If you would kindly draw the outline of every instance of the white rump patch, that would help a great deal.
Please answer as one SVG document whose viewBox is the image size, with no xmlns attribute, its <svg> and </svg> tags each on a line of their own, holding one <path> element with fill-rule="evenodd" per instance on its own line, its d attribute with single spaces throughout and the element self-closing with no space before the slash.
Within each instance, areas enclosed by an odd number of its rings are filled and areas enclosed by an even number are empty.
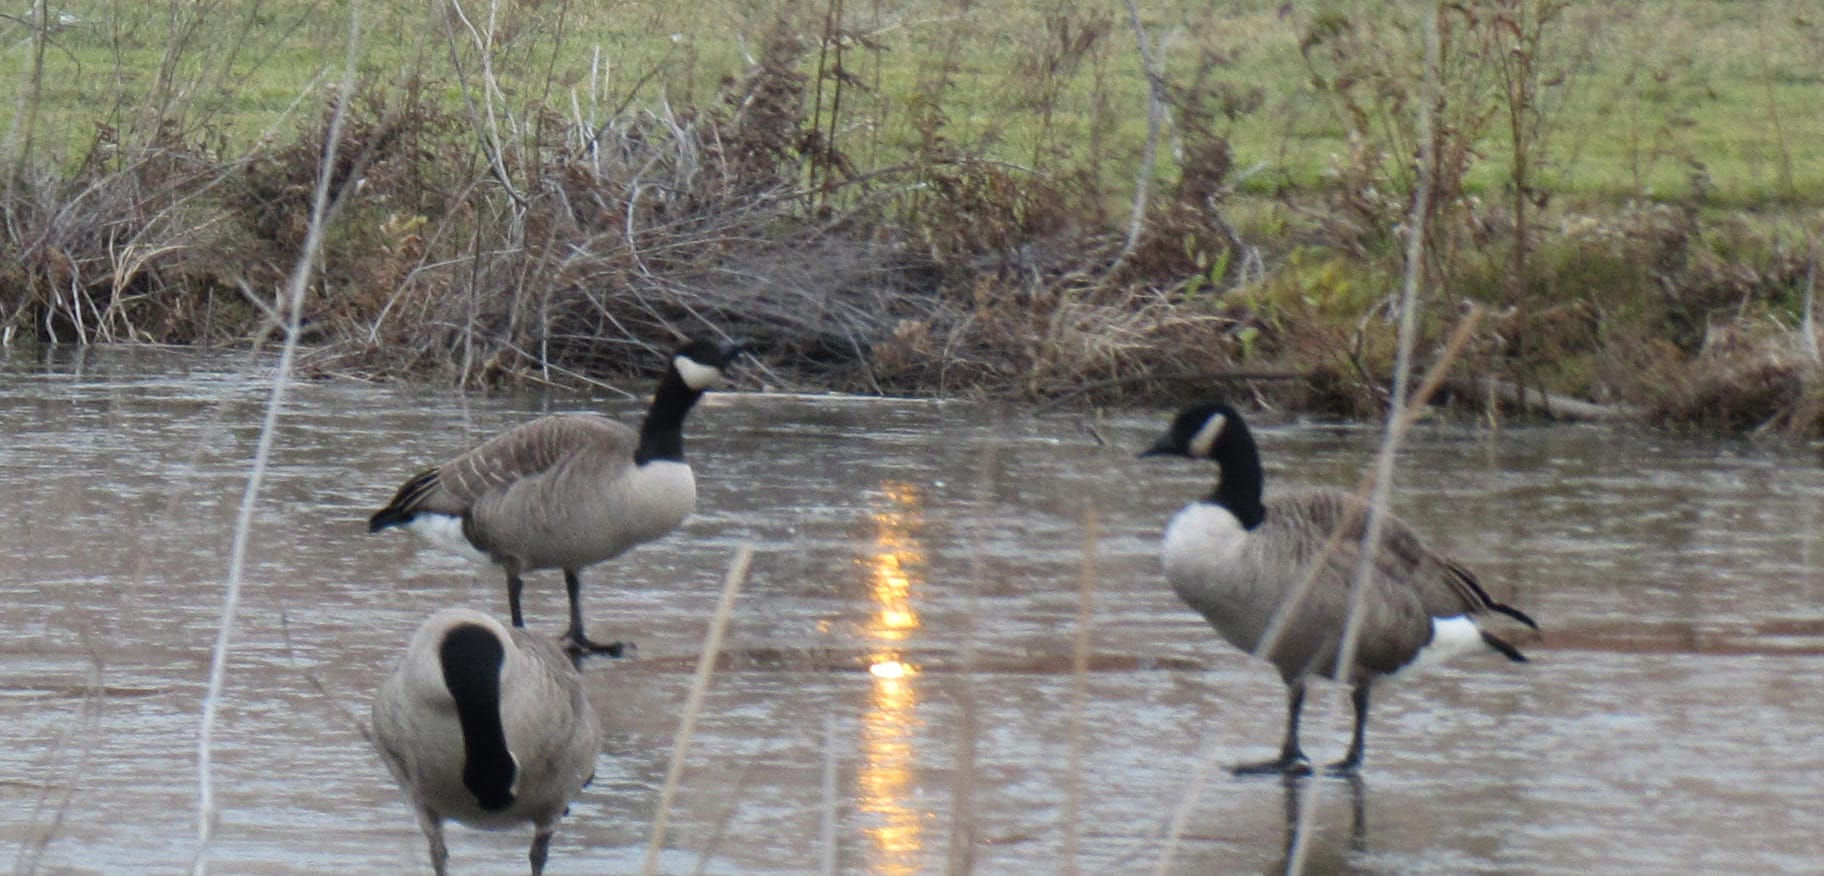
<svg viewBox="0 0 1824 876">
<path fill-rule="evenodd" d="M 1218 413 L 1211 416 L 1192 437 L 1189 443 L 1189 449 L 1192 457 L 1211 458 L 1214 443 L 1222 432 L 1226 425 L 1226 416 Z"/>
<path fill-rule="evenodd" d="M 462 522 L 460 517 L 444 514 L 420 512 L 404 527 L 435 546 L 468 558 L 485 562 L 489 557 L 475 549 L 462 532 Z"/>
<path fill-rule="evenodd" d="M 688 387 L 694 390 L 702 391 L 720 382 L 723 376 L 720 368 L 700 363 L 686 355 L 676 355 L 673 360 L 673 364 Z"/>
<path fill-rule="evenodd" d="M 1437 665 L 1467 654 L 1490 649 L 1481 636 L 1480 628 L 1466 615 L 1432 619 L 1432 640 L 1427 646 L 1421 649 L 1414 659 L 1398 670 L 1399 675 Z"/>
</svg>

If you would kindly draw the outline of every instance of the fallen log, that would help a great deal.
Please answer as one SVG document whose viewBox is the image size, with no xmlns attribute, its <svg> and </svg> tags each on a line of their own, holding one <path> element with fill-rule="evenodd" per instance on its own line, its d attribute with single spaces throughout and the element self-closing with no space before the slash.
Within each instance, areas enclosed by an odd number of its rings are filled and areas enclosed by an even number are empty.
<svg viewBox="0 0 1824 876">
<path fill-rule="evenodd" d="M 1554 420 L 1580 422 L 1609 422 L 1638 419 L 1642 415 L 1638 409 L 1625 405 L 1600 404 L 1523 386 L 1495 377 L 1451 378 L 1447 384 L 1453 393 L 1495 402 L 1523 413 L 1539 414 Z"/>
</svg>

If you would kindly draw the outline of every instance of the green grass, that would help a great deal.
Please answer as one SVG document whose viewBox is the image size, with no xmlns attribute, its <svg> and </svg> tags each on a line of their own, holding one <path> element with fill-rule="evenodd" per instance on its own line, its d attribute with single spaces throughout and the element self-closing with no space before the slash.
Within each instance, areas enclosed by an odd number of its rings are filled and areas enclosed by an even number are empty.
<svg viewBox="0 0 1824 876">
<path fill-rule="evenodd" d="M 1815 111 L 1824 81 L 1824 19 L 1807 0 L 1606 0 L 1576 4 L 1548 37 L 1543 66 L 1565 79 L 1544 95 L 1551 131 L 1541 177 L 1546 188 L 1575 201 L 1687 198 L 1699 178 L 1711 206 L 1747 208 L 1824 202 L 1824 114 Z M 947 138 L 967 150 L 1051 174 L 1086 169 L 1112 194 L 1129 187 L 1146 124 L 1144 84 L 1124 7 L 1106 3 L 953 0 L 942 4 L 849 3 L 842 9 L 848 29 L 882 47 L 878 52 L 849 41 L 842 62 L 860 85 L 846 86 L 839 142 L 870 167 L 897 164 L 921 139 L 913 109 L 922 97 L 944 108 Z M 178 45 L 173 101 L 187 122 L 217 131 L 231 148 L 316 115 L 320 91 L 343 63 L 348 2 L 138 3 L 72 0 L 51 7 L 78 19 L 47 37 L 34 151 L 68 162 L 87 145 L 97 123 L 134 130 L 169 46 Z M 807 71 L 817 62 L 813 39 L 830 7 L 799 2 L 771 6 L 727 2 L 606 4 L 520 1 L 500 4 L 495 34 L 510 107 L 612 107 L 638 87 L 635 103 L 705 104 L 725 77 L 740 74 L 774 20 L 784 15 L 808 41 Z M 1170 80 L 1182 86 L 1212 57 L 1211 80 L 1261 90 L 1261 106 L 1218 129 L 1231 134 L 1238 166 L 1263 168 L 1249 186 L 1258 191 L 1317 186 L 1347 147 L 1334 100 L 1313 90 L 1297 40 L 1315 12 L 1385 16 L 1383 2 L 1318 2 L 1282 18 L 1278 0 L 1142 2 L 1153 38 L 1169 43 Z M 452 83 L 440 4 L 361 2 L 363 75 L 383 80 L 414 72 Z M 1481 159 L 1465 182 L 1470 192 L 1501 193 L 1509 154 L 1498 114 L 1477 141 Z M 13 112 L 30 81 L 32 44 L 20 23 L 0 23 L 11 65 L 0 99 Z M 490 14 L 485 0 L 461 6 L 478 28 Z M 196 15 L 194 30 L 172 29 L 173 9 L 179 22 Z"/>
</svg>

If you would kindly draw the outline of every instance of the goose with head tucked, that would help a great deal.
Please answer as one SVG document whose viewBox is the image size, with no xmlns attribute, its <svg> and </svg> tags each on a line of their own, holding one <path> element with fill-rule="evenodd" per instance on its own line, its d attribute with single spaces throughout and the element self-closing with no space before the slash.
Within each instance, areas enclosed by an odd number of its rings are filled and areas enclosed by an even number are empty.
<svg viewBox="0 0 1824 876">
<path fill-rule="evenodd" d="M 565 645 L 575 655 L 598 653 L 619 656 L 623 642 L 597 643 L 586 637 L 580 598 L 580 570 L 671 532 L 695 509 L 696 489 L 693 472 L 685 460 L 682 429 L 687 415 L 704 392 L 721 381 L 727 368 L 744 349 L 741 344 L 691 341 L 673 353 L 638 431 L 612 419 L 591 415 L 553 415 L 522 424 L 453 459 L 411 477 L 369 521 L 369 533 L 402 526 L 456 551 L 481 554 L 504 569 L 512 624 L 524 627 L 521 600 L 524 572 L 554 568 L 563 570 L 570 609 Z"/>
<path fill-rule="evenodd" d="M 1216 462 L 1220 480 L 1210 495 L 1185 507 L 1168 523 L 1162 547 L 1166 576 L 1180 598 L 1203 615 L 1222 637 L 1241 650 L 1256 654 L 1276 614 L 1285 611 L 1277 641 L 1265 656 L 1288 687 L 1287 725 L 1279 756 L 1271 760 L 1234 767 L 1236 773 L 1306 774 L 1311 768 L 1298 740 L 1298 723 L 1310 675 L 1326 676 L 1351 685 L 1355 727 L 1346 756 L 1328 767 L 1333 774 L 1351 774 L 1361 767 L 1371 686 L 1378 680 L 1421 665 L 1471 652 L 1497 653 L 1519 663 L 1526 659 L 1515 647 L 1480 625 L 1489 614 L 1500 614 L 1536 629 L 1534 621 L 1521 611 L 1493 599 L 1466 568 L 1430 547 L 1412 527 L 1385 511 L 1373 509 L 1350 493 L 1329 489 L 1289 491 L 1266 498 L 1257 444 L 1240 414 L 1228 404 L 1212 403 L 1185 408 L 1143 456 L 1174 455 Z M 1350 666 L 1337 666 L 1351 602 L 1351 589 L 1370 514 L 1381 514 L 1381 536 L 1359 604 L 1363 614 Z M 1308 575 L 1315 575 L 1299 604 L 1281 607 Z M 1330 554 L 1319 557 L 1326 542 L 1340 528 L 1340 537 Z"/>
<path fill-rule="evenodd" d="M 533 876 L 543 871 L 556 824 L 592 777 L 601 742 L 597 719 L 570 659 L 557 645 L 470 609 L 444 609 L 421 623 L 393 672 L 381 685 L 372 707 L 373 740 L 382 758 L 416 809 L 435 873 L 446 874 L 448 854 L 442 824 L 448 818 L 478 829 L 501 830 L 532 824 L 534 836 L 528 856 Z"/>
</svg>

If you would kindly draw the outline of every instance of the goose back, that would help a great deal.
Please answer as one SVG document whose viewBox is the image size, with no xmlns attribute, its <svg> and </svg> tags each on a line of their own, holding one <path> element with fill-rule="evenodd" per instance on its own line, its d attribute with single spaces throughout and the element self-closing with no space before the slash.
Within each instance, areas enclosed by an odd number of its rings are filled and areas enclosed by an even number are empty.
<svg viewBox="0 0 1824 876">
<path fill-rule="evenodd" d="M 609 418 L 591 415 L 548 416 L 514 428 L 408 482 L 370 524 L 372 529 L 425 514 L 460 518 L 467 542 L 497 560 L 510 560 L 522 570 L 581 567 L 612 558 L 636 544 L 653 539 L 675 528 L 695 507 L 695 483 L 689 467 L 679 460 L 655 459 L 636 465 L 633 454 L 640 439 L 636 431 Z"/>
<path fill-rule="evenodd" d="M 515 427 L 454 458 L 407 481 L 380 514 L 403 514 L 432 513 L 460 516 L 485 494 L 540 474 L 581 453 L 598 453 L 607 468 L 602 474 L 612 476 L 615 464 L 631 465 L 632 451 L 639 437 L 635 431 L 623 424 L 594 414 L 550 415 Z"/>
<path fill-rule="evenodd" d="M 554 824 L 592 775 L 600 744 L 599 724 L 572 663 L 555 644 L 507 626 L 480 612 L 446 608 L 421 625 L 393 672 L 383 683 L 372 707 L 375 743 L 392 774 L 420 808 L 438 818 L 449 818 L 481 829 L 505 829 L 530 822 L 542 828 Z M 456 697 L 451 692 L 442 650 L 454 632 L 479 629 L 499 642 L 498 691 L 499 728 L 512 766 L 504 806 L 499 799 L 484 802 L 465 779 L 470 759 Z"/>
</svg>

